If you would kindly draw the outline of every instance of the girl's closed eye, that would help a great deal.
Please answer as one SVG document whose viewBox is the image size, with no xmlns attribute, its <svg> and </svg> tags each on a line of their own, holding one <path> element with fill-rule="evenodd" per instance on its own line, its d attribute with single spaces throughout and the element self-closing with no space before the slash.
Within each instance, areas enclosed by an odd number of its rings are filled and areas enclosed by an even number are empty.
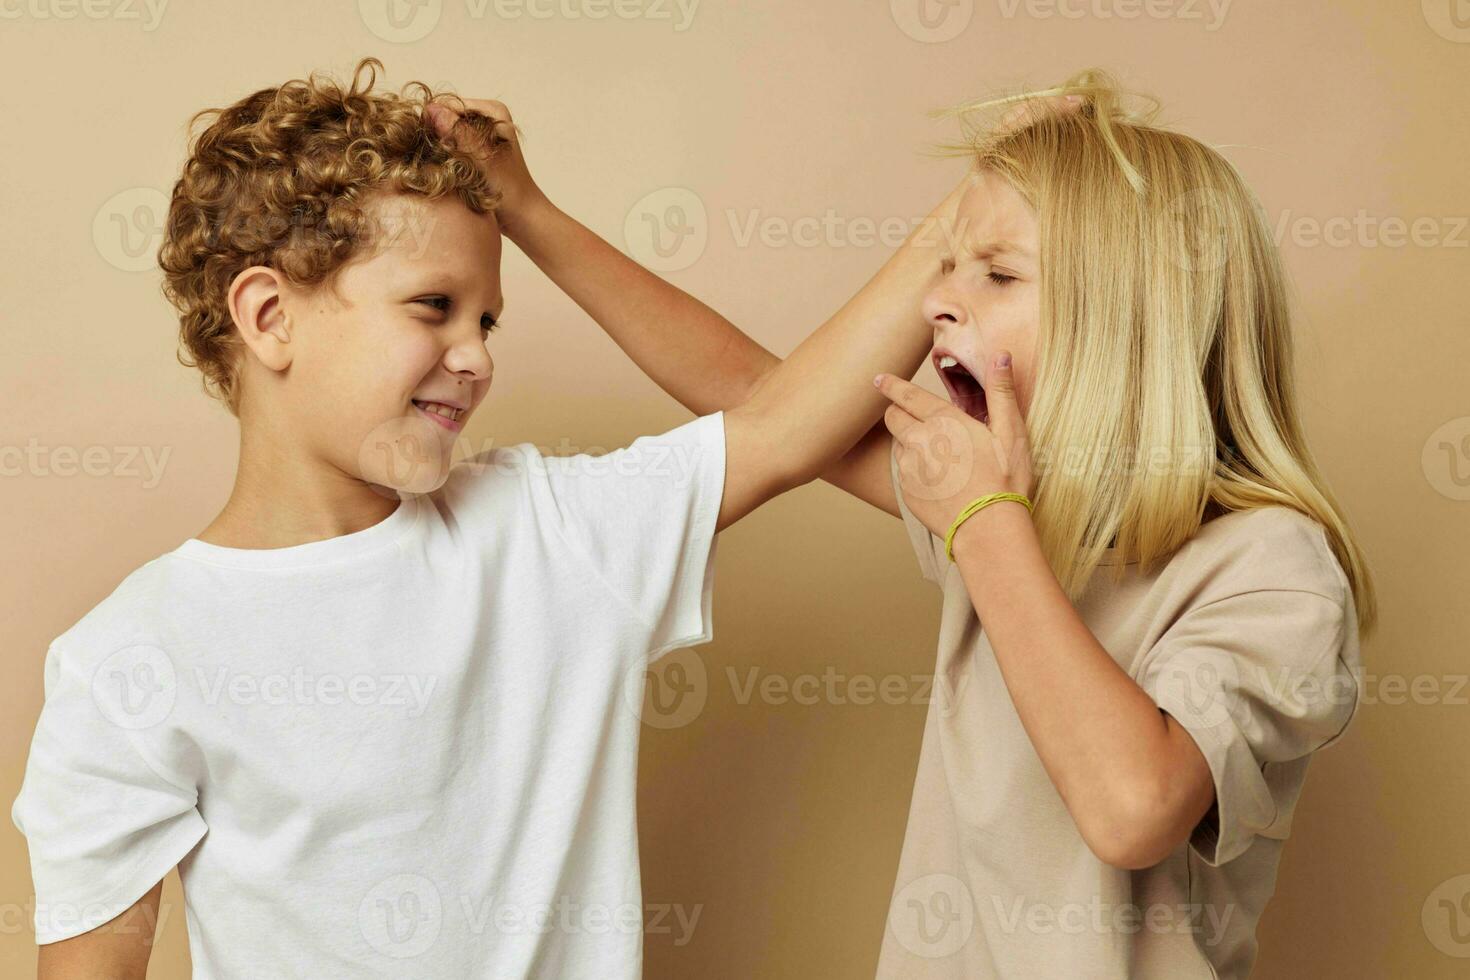
<svg viewBox="0 0 1470 980">
<path fill-rule="evenodd" d="M 1003 286 L 1015 281 L 1015 277 L 992 269 L 988 274 L 987 278 L 998 285 Z"/>
</svg>

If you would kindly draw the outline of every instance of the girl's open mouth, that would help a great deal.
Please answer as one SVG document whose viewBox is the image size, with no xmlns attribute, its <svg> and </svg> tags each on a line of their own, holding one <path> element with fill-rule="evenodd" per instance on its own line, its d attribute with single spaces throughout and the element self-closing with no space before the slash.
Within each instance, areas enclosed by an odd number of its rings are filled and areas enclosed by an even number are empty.
<svg viewBox="0 0 1470 980">
<path fill-rule="evenodd" d="M 947 390 L 952 402 L 968 415 L 985 424 L 989 422 L 988 406 L 984 387 L 969 370 L 952 355 L 942 351 L 936 351 L 933 358 L 936 369 Z"/>
</svg>

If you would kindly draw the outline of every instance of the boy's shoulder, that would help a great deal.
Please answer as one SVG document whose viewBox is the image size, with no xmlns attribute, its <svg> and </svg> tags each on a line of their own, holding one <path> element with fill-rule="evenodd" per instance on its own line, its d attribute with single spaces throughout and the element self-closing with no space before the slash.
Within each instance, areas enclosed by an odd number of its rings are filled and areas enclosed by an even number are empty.
<svg viewBox="0 0 1470 980">
<path fill-rule="evenodd" d="M 724 441 L 723 412 L 716 412 L 689 420 L 666 430 L 637 436 L 623 447 L 583 446 L 566 439 L 547 447 L 528 441 L 487 448 L 468 456 L 453 465 L 443 486 L 432 494 L 436 503 L 452 505 L 489 500 L 515 504 L 534 503 L 539 496 L 573 483 L 591 492 L 613 489 L 611 484 L 645 485 L 650 481 L 687 482 L 704 463 L 723 459 Z"/>
<path fill-rule="evenodd" d="M 545 465 L 545 457 L 537 446 L 530 441 L 487 448 L 459 460 L 452 465 L 443 485 L 428 494 L 436 505 L 455 511 L 471 506 L 522 506 L 529 502 L 533 472 Z"/>
<path fill-rule="evenodd" d="M 179 577 L 180 565 L 169 553 L 149 560 L 123 578 L 113 590 L 52 641 L 48 657 L 48 673 L 64 665 L 71 670 L 90 673 L 119 651 L 135 648 L 159 648 L 166 640 L 167 624 L 176 618 L 179 602 L 188 600 L 181 593 L 185 588 Z"/>
</svg>

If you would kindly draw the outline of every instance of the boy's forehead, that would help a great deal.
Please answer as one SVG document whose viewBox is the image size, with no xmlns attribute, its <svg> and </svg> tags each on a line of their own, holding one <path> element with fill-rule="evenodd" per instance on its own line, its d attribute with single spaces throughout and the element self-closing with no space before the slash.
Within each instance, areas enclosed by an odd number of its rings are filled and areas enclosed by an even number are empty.
<svg viewBox="0 0 1470 980">
<path fill-rule="evenodd" d="M 459 285 L 484 280 L 488 269 L 499 275 L 500 233 L 492 215 L 476 215 L 455 198 L 428 199 L 412 195 L 393 195 L 369 206 L 376 246 L 374 263 L 386 271 L 391 268 L 394 274 L 417 277 L 433 275 Z"/>
</svg>

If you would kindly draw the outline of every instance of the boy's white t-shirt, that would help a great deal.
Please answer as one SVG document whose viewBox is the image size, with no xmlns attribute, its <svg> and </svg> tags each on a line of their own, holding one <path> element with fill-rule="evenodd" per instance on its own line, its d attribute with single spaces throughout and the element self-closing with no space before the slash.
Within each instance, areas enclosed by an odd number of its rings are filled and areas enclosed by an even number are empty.
<svg viewBox="0 0 1470 980">
<path fill-rule="evenodd" d="M 386 520 L 357 533 L 279 550 L 229 550 L 194 539 L 143 566 L 50 647 L 45 661 L 45 699 L 13 819 L 28 839 L 36 894 L 35 929 L 42 945 L 77 935 L 118 916 L 178 864 L 182 878 L 195 977 L 488 977 L 637 978 L 641 972 L 642 904 L 636 830 L 635 779 L 646 663 L 666 651 L 710 640 L 715 528 L 725 480 L 724 415 L 716 412 L 604 456 L 545 457 L 530 443 L 487 451 L 457 465 L 441 491 L 407 497 Z"/>
</svg>

